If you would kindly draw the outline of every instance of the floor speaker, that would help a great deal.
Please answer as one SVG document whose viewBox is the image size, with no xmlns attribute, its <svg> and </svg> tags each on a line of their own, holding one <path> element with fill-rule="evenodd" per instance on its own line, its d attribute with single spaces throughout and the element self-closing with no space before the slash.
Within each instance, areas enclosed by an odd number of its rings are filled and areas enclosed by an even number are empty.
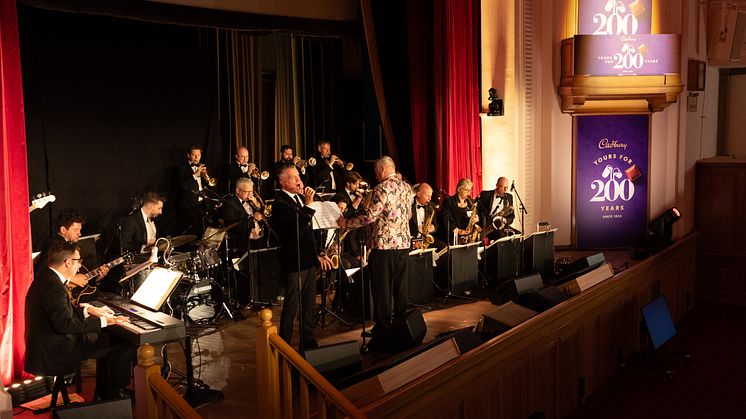
<svg viewBox="0 0 746 419">
<path fill-rule="evenodd" d="M 72 405 L 62 408 L 52 409 L 52 419 L 98 419 L 102 418 L 111 419 L 130 419 L 133 417 L 132 406 L 132 402 L 130 398 L 121 398 L 123 399 L 110 400 L 99 402 L 86 404 Z"/>
<path fill-rule="evenodd" d="M 332 381 L 337 377 L 344 377 L 359 372 L 362 366 L 359 346 L 357 341 L 349 341 L 307 350 L 305 352 L 305 358 L 313 367 L 323 375 Z"/>
<path fill-rule="evenodd" d="M 536 315 L 538 312 L 512 302 L 509 302 L 498 307 L 493 311 L 481 316 L 477 329 L 477 334 L 485 341 L 489 340 L 507 331 L 513 327 L 523 322 Z"/>
<path fill-rule="evenodd" d="M 415 347 L 421 344 L 426 334 L 427 328 L 422 313 L 418 310 L 410 310 L 404 318 L 398 320 L 388 327 L 377 332 L 370 342 L 369 347 L 371 351 L 392 354 L 398 353 Z"/>
<path fill-rule="evenodd" d="M 521 305 L 529 308 L 537 312 L 542 312 L 547 310 L 564 301 L 568 298 L 565 294 L 556 287 L 552 286 L 549 286 L 538 291 L 524 294 L 519 296 L 517 302 Z"/>
<path fill-rule="evenodd" d="M 589 256 L 580 258 L 574 261 L 561 271 L 556 280 L 552 281 L 552 285 L 560 285 L 573 279 L 576 277 L 596 268 L 606 262 L 605 257 L 603 253 L 599 253 Z"/>
</svg>

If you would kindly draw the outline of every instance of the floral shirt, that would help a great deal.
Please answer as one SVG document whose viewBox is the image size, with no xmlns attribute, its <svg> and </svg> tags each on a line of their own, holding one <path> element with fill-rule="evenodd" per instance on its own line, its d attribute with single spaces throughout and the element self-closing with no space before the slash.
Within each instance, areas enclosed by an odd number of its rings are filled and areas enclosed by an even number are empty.
<svg viewBox="0 0 746 419">
<path fill-rule="evenodd" d="M 370 230 L 368 236 L 368 245 L 373 249 L 408 249 L 410 245 L 409 221 L 411 217 L 411 203 L 414 198 L 414 193 L 410 185 L 396 177 L 393 173 L 386 178 L 373 189 L 370 203 L 367 207 L 362 209 L 353 217 L 347 221 L 347 228 L 356 228 L 370 224 Z"/>
</svg>

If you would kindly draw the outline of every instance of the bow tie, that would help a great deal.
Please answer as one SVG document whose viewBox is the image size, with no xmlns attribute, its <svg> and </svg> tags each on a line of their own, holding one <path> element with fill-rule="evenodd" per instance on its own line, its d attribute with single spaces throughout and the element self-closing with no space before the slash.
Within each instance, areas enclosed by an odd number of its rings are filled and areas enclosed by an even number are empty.
<svg viewBox="0 0 746 419">
<path fill-rule="evenodd" d="M 150 223 L 154 222 L 153 218 L 149 217 L 147 219 L 148 224 L 149 223 Z"/>
<path fill-rule="evenodd" d="M 192 167 L 196 167 L 201 166 L 197 163 L 190 163 L 191 168 Z"/>
<path fill-rule="evenodd" d="M 418 209 L 422 208 L 425 209 L 426 207 L 426 205 L 419 205 L 418 203 L 417 208 Z"/>
<path fill-rule="evenodd" d="M 248 166 L 248 164 L 240 164 L 238 165 L 242 168 L 247 168 Z"/>
</svg>

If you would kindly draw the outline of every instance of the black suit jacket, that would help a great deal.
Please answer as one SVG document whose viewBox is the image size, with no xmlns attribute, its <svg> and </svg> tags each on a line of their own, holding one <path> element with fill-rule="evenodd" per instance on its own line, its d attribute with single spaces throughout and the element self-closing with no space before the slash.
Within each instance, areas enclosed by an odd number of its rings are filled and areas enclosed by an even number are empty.
<svg viewBox="0 0 746 419">
<path fill-rule="evenodd" d="M 324 160 L 318 155 L 316 156 L 317 164 L 312 169 L 313 180 L 312 178 L 312 187 L 317 188 L 322 185 L 324 186 L 324 190 L 319 192 L 328 193 L 336 192 L 338 190 L 332 188 L 332 176 L 334 179 L 335 185 L 337 189 L 343 189 L 345 184 L 344 179 L 346 170 L 338 165 L 333 165 L 333 167 L 329 167 L 326 160 Z"/>
<path fill-rule="evenodd" d="M 250 228 L 254 228 L 257 222 L 252 218 L 250 219 L 239 199 L 234 195 L 229 195 L 223 202 L 220 212 L 224 225 L 227 226 L 238 222 L 239 224 L 232 228 L 228 233 L 232 241 L 231 246 L 239 252 L 239 256 L 248 250 Z M 251 240 L 251 248 L 254 249 L 266 246 L 266 240 L 258 239 L 260 240 Z"/>
<path fill-rule="evenodd" d="M 91 315 L 85 320 L 82 308 L 73 306 L 68 296 L 66 289 L 55 272 L 47 267 L 42 269 L 29 288 L 26 298 L 25 318 L 26 322 L 26 355 L 24 368 L 27 372 L 38 375 L 49 375 L 68 374 L 75 371 L 82 360 L 86 358 L 85 349 L 87 340 L 95 338 L 101 330 L 101 320 Z"/>
<path fill-rule="evenodd" d="M 35 276 L 39 275 L 42 270 L 48 266 L 48 249 L 55 243 L 68 241 L 58 233 L 53 233 L 53 235 L 45 240 L 42 245 L 40 249 L 40 253 L 34 261 L 33 263 L 34 267 L 34 272 Z"/>
<path fill-rule="evenodd" d="M 332 199 L 335 202 L 345 202 L 347 206 L 343 216 L 348 219 L 354 216 L 359 211 L 359 206 L 357 209 L 352 206 L 353 200 L 349 195 L 345 187 L 341 187 L 336 194 Z"/>
<path fill-rule="evenodd" d="M 492 207 L 492 203 L 495 195 L 495 189 L 481 192 L 478 198 L 480 213 L 480 225 L 484 226 L 487 225 L 491 222 L 492 217 L 490 213 Z M 507 205 L 513 206 L 513 198 L 511 194 L 506 192 L 502 198 L 507 201 Z M 506 217 L 507 225 L 511 225 L 515 218 L 515 210 L 511 214 Z M 505 207 L 506 203 L 503 203 L 503 207 Z"/>
<path fill-rule="evenodd" d="M 228 174 L 230 182 L 230 189 L 228 190 L 232 190 L 235 188 L 236 182 L 240 177 L 249 178 L 253 181 L 256 179 L 251 177 L 248 173 L 244 173 L 241 169 L 236 161 L 232 161 L 228 168 Z"/>
<path fill-rule="evenodd" d="M 311 223 L 315 211 L 309 207 L 305 206 L 301 207 L 283 191 L 279 191 L 272 207 L 271 226 L 278 235 L 281 247 L 280 254 L 284 273 L 290 273 L 302 271 L 315 266 L 319 266 L 318 257 L 319 249 L 317 245 Z M 296 213 L 298 213 L 299 234 L 296 234 Z M 298 263 L 297 250 L 300 249 L 300 267 Z"/>
<path fill-rule="evenodd" d="M 130 252 L 135 254 L 140 253 L 143 245 L 147 244 L 147 231 L 142 214 L 142 212 L 139 208 L 138 210 L 126 217 L 122 227 L 122 252 Z"/>
<path fill-rule="evenodd" d="M 415 198 L 412 205 L 412 216 L 409 223 L 410 232 L 413 238 L 420 238 L 417 220 L 417 216 L 416 212 L 417 208 L 417 203 Z M 425 207 L 425 221 L 435 210 L 432 204 L 428 203 Z M 432 220 L 432 225 L 436 227 L 436 221 L 434 216 Z M 434 230 L 437 231 L 437 226 Z"/>
</svg>

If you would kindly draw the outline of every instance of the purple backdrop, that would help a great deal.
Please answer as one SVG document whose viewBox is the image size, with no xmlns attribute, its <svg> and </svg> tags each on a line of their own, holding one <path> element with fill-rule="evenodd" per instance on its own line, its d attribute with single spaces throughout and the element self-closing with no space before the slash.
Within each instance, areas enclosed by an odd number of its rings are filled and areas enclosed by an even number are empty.
<svg viewBox="0 0 746 419">
<path fill-rule="evenodd" d="M 652 0 L 626 0 L 622 1 L 612 0 L 578 0 L 578 29 L 577 34 L 597 35 L 650 34 L 651 30 Z"/>
<path fill-rule="evenodd" d="M 575 116 L 576 131 L 575 208 L 575 223 L 577 246 L 582 249 L 624 247 L 631 245 L 635 237 L 646 233 L 648 216 L 648 173 L 649 115 Z"/>
</svg>

